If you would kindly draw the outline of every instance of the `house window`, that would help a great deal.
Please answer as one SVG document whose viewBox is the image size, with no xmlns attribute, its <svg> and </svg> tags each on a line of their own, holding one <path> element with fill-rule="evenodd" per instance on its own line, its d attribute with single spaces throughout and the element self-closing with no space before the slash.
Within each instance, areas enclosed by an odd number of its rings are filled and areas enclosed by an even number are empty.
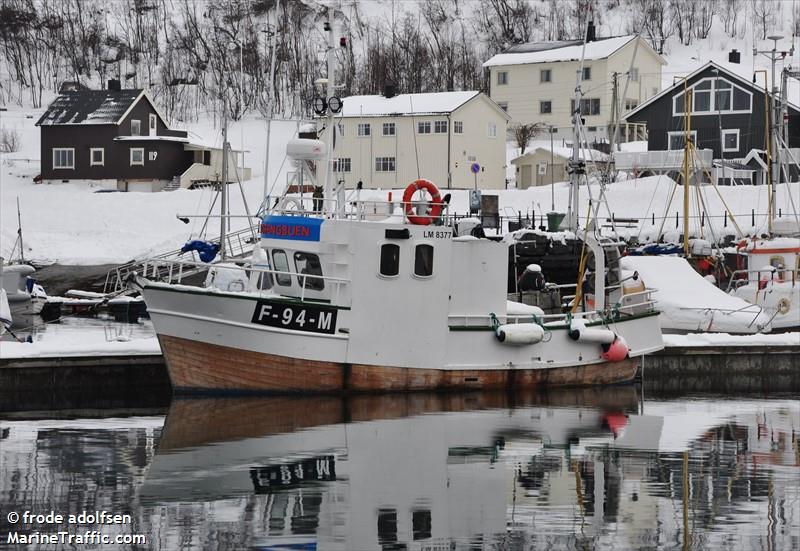
<svg viewBox="0 0 800 551">
<path fill-rule="evenodd" d="M 400 254 L 400 249 L 399 245 L 391 243 L 386 243 L 381 246 L 379 273 L 381 276 L 388 277 L 394 277 L 399 274 Z"/>
<path fill-rule="evenodd" d="M 506 102 L 498 102 L 498 106 L 504 111 L 507 112 L 508 110 L 508 103 Z"/>
<path fill-rule="evenodd" d="M 723 152 L 739 152 L 739 137 L 740 133 L 739 129 L 732 129 L 728 130 L 722 130 L 723 141 Z"/>
<path fill-rule="evenodd" d="M 463 121 L 454 121 L 454 127 L 453 132 L 456 134 L 463 134 Z"/>
<path fill-rule="evenodd" d="M 141 122 L 142 121 L 133 119 L 132 121 L 131 119 L 131 135 L 134 136 L 140 136 L 141 134 Z"/>
<path fill-rule="evenodd" d="M 420 134 L 430 134 L 431 132 L 431 122 L 429 121 L 418 121 L 417 124 L 417 132 Z"/>
<path fill-rule="evenodd" d="M 55 148 L 52 150 L 53 158 L 53 169 L 74 169 L 74 148 Z"/>
<path fill-rule="evenodd" d="M 638 82 L 639 80 L 639 72 L 638 68 L 635 68 L 635 67 L 630 69 L 629 77 L 632 82 Z"/>
<path fill-rule="evenodd" d="M 551 100 L 546 100 L 544 101 L 540 101 L 540 114 L 551 114 L 552 112 L 552 104 Z"/>
<path fill-rule="evenodd" d="M 448 131 L 448 122 L 445 120 L 439 120 L 434 122 L 434 132 L 438 134 L 445 133 L 449 132 Z"/>
<path fill-rule="evenodd" d="M 333 160 L 333 172 L 338 173 L 343 173 L 347 172 L 347 173 L 351 172 L 351 158 L 338 158 Z"/>
<path fill-rule="evenodd" d="M 144 165 L 144 148 L 130 148 L 130 166 L 139 165 Z"/>
<path fill-rule="evenodd" d="M 394 122 L 389 122 L 391 123 L 383 123 L 382 126 L 382 132 L 383 136 L 394 136 L 396 133 L 396 127 Z"/>
<path fill-rule="evenodd" d="M 395 157 L 375 157 L 375 172 L 395 172 Z"/>
<path fill-rule="evenodd" d="M 668 150 L 680 150 L 684 149 L 685 145 L 685 131 L 674 131 L 672 132 L 668 132 Z M 693 130 L 690 134 L 690 139 L 692 143 L 696 145 L 697 135 L 697 131 Z"/>
<path fill-rule="evenodd" d="M 505 71 L 501 71 L 497 73 L 497 84 L 500 85 L 507 85 L 508 83 L 508 73 Z"/>
<path fill-rule="evenodd" d="M 357 136 L 362 137 L 370 136 L 371 132 L 370 124 L 368 123 L 359 123 L 358 126 Z"/>
<path fill-rule="evenodd" d="M 496 138 L 497 136 L 497 127 L 496 123 L 492 122 L 489 122 L 487 128 L 487 133 L 488 137 L 492 138 Z"/>
<path fill-rule="evenodd" d="M 600 98 L 587 98 L 585 99 L 581 99 L 581 107 L 580 114 L 584 116 L 589 115 L 600 115 Z M 575 113 L 575 101 L 574 98 L 571 102 L 571 112 Z"/>
<path fill-rule="evenodd" d="M 90 166 L 104 166 L 104 148 L 90 148 Z"/>
<path fill-rule="evenodd" d="M 582 78 L 582 80 L 591 80 L 591 67 L 583 67 Z"/>
<path fill-rule="evenodd" d="M 415 247 L 415 252 L 414 275 L 418 277 L 429 277 L 433 275 L 433 261 L 434 249 L 432 245 L 426 244 L 420 244 Z"/>
<path fill-rule="evenodd" d="M 540 82 L 543 83 L 548 83 L 552 81 L 552 73 L 551 69 L 541 69 L 540 72 Z"/>
<path fill-rule="evenodd" d="M 324 288 L 324 279 L 321 277 L 310 277 L 313 276 L 323 276 L 322 271 L 321 264 L 317 255 L 313 253 L 299 252 L 295 252 L 294 257 L 295 265 L 300 283 L 304 288 L 316 291 L 322 291 Z"/>
<path fill-rule="evenodd" d="M 739 113 L 750 113 L 752 109 L 752 93 L 724 79 L 715 77 L 703 79 L 687 90 L 692 100 L 692 113 L 696 114 Z M 684 92 L 680 91 L 673 98 L 673 116 L 679 116 L 685 114 L 685 103 Z"/>
<path fill-rule="evenodd" d="M 290 270 L 287 255 L 283 250 L 277 249 L 273 251 L 273 263 L 277 272 L 289 272 Z M 292 283 L 290 274 L 286 273 L 276 273 L 275 276 L 278 285 L 285 286 L 290 286 Z"/>
<path fill-rule="evenodd" d="M 149 134 L 154 136 L 157 132 L 157 118 L 155 114 L 149 114 Z"/>
<path fill-rule="evenodd" d="M 337 127 L 338 135 L 343 137 L 344 135 L 345 137 L 345 125 L 342 123 L 337 123 Z"/>
<path fill-rule="evenodd" d="M 630 111 L 634 109 L 638 106 L 638 102 L 635 100 L 627 99 L 625 102 L 625 109 L 626 111 Z"/>
</svg>

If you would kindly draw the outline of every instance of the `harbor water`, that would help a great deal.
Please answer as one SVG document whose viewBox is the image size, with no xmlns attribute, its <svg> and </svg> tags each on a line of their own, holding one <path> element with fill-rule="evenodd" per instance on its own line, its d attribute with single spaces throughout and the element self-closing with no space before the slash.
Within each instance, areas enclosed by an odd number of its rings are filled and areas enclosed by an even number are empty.
<svg viewBox="0 0 800 551">
<path fill-rule="evenodd" d="M 0 548 L 71 548 L 8 544 L 12 535 L 57 531 L 57 525 L 14 520 L 12 513 L 91 514 L 61 529 L 78 533 L 93 531 L 112 537 L 144 536 L 144 542 L 107 547 L 125 549 L 515 550 L 542 549 L 800 549 L 800 405 L 796 395 L 660 396 L 630 385 L 603 389 L 532 393 L 412 394 L 350 397 L 174 399 L 169 405 L 98 410 L 85 406 L 53 412 L 19 411 L 0 413 Z M 106 524 L 98 512 L 131 516 L 129 522 Z"/>
</svg>

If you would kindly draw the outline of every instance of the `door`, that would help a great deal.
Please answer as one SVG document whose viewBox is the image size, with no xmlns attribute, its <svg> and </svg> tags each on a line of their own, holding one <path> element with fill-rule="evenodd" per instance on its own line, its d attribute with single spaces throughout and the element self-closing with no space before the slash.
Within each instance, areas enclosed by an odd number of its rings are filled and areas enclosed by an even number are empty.
<svg viewBox="0 0 800 551">
<path fill-rule="evenodd" d="M 520 189 L 526 189 L 532 186 L 532 165 L 528 164 L 521 165 L 521 182 Z"/>
</svg>

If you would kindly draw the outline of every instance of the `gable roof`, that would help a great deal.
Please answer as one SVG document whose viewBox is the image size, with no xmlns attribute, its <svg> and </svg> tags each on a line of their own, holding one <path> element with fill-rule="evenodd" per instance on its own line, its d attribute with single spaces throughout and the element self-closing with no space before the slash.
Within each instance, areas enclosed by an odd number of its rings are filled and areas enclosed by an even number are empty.
<svg viewBox="0 0 800 551">
<path fill-rule="evenodd" d="M 604 162 L 609 160 L 608 155 L 598 150 L 581 147 L 578 153 L 579 159 L 586 161 L 587 160 L 598 162 Z M 544 147 L 538 146 L 527 151 L 523 154 L 511 160 L 511 164 L 517 164 L 528 157 L 532 157 L 540 152 L 550 154 L 550 147 Z M 553 146 L 553 155 L 565 159 L 571 159 L 573 151 L 571 147 L 567 147 Z"/>
<path fill-rule="evenodd" d="M 482 95 L 498 110 L 505 116 L 509 118 L 504 111 L 486 96 L 477 91 L 460 91 L 452 92 L 401 94 L 390 98 L 380 95 L 362 95 L 343 98 L 343 106 L 340 116 L 346 117 L 442 115 L 451 113 L 469 101 Z"/>
<path fill-rule="evenodd" d="M 145 91 L 141 89 L 126 89 L 124 90 L 80 90 L 63 92 L 51 103 L 36 123 L 37 126 L 120 124 L 127 115 L 142 97 L 146 98 L 164 124 L 169 127 L 166 121 Z"/>
<path fill-rule="evenodd" d="M 764 89 L 738 74 L 715 62 L 709 61 L 698 68 L 689 74 L 685 76 L 685 80 L 689 81 L 708 70 L 716 68 L 723 75 L 729 77 L 740 85 L 745 87 L 749 90 L 763 93 Z M 628 119 L 650 105 L 679 88 L 683 86 L 683 79 L 676 81 L 670 86 L 650 98 L 632 110 L 621 117 L 624 121 Z M 790 108 L 794 110 L 800 112 L 800 108 L 790 102 L 786 102 Z"/>
<path fill-rule="evenodd" d="M 637 35 L 627 35 L 618 37 L 601 38 L 587 43 L 584 51 L 583 40 L 544 42 L 523 44 L 512 46 L 502 53 L 495 55 L 482 64 L 485 67 L 569 61 L 579 61 L 582 57 L 586 60 L 595 60 L 606 59 L 633 40 L 637 39 Z M 658 57 L 661 64 L 666 64 L 662 57 L 650 48 L 653 53 Z M 642 40 L 648 46 L 647 42 Z"/>
</svg>

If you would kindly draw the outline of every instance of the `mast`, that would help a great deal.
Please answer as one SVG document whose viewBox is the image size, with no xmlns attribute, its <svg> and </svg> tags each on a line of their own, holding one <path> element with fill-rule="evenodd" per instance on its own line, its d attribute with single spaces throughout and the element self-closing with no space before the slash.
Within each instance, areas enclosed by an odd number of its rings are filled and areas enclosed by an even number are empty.
<svg viewBox="0 0 800 551">
<path fill-rule="evenodd" d="M 21 216 L 19 203 L 19 199 L 17 196 L 16 201 L 17 205 L 18 225 L 18 239 L 20 250 L 20 261 L 25 264 L 24 251 L 23 240 L 23 236 L 21 222 Z"/>
<path fill-rule="evenodd" d="M 685 117 L 684 124 L 685 128 L 684 139 L 683 178 L 683 208 L 684 256 L 690 257 L 689 242 L 689 210 L 690 204 L 689 197 L 690 193 L 689 174 L 689 157 L 691 153 L 691 125 L 692 95 L 688 93 L 688 81 L 684 78 L 684 105 Z"/>
<path fill-rule="evenodd" d="M 587 16 L 587 25 L 585 29 L 581 59 L 576 75 L 575 102 L 573 113 L 573 140 L 572 155 L 568 164 L 570 175 L 570 201 L 567 214 L 568 228 L 577 234 L 579 222 L 579 192 L 580 178 L 584 171 L 585 164 L 580 158 L 580 135 L 582 90 L 581 86 L 584 64 L 585 51 L 588 35 L 590 21 Z"/>
<path fill-rule="evenodd" d="M 330 215 L 334 212 L 332 199 L 333 189 L 333 152 L 335 141 L 335 127 L 334 114 L 331 109 L 327 109 L 327 125 L 329 137 L 328 142 L 328 150 L 325 174 L 323 213 Z M 327 66 L 327 79 L 325 95 L 326 105 L 334 95 L 336 83 L 335 66 L 335 41 L 334 34 L 335 12 L 334 8 L 331 4 L 328 8 L 328 20 L 327 24 L 328 36 L 328 47 L 326 52 Z"/>
<path fill-rule="evenodd" d="M 222 171 L 220 186 L 220 195 L 221 199 L 220 214 L 220 246 L 219 253 L 221 260 L 225 261 L 226 255 L 226 230 L 227 190 L 228 168 L 228 146 L 229 148 L 227 133 L 227 111 L 225 101 L 223 101 L 222 133 L 223 139 L 223 148 Z"/>
</svg>

